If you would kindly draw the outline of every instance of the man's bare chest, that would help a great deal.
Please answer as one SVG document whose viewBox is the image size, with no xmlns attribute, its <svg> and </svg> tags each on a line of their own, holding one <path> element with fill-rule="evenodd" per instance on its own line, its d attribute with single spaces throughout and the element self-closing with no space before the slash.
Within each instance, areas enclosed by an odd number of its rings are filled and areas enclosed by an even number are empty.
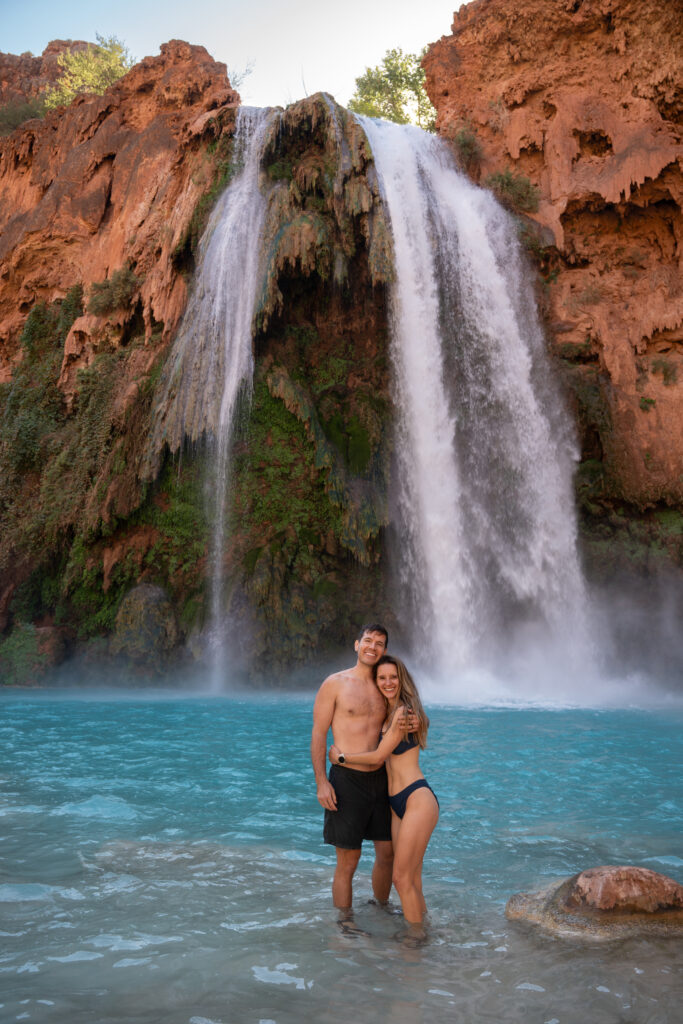
<svg viewBox="0 0 683 1024">
<path fill-rule="evenodd" d="M 374 688 L 369 691 L 365 688 L 357 687 L 348 687 L 340 696 L 337 702 L 337 713 L 341 719 L 345 719 L 348 723 L 355 722 L 361 723 L 374 722 L 381 723 L 385 716 L 385 707 L 383 699 Z"/>
</svg>

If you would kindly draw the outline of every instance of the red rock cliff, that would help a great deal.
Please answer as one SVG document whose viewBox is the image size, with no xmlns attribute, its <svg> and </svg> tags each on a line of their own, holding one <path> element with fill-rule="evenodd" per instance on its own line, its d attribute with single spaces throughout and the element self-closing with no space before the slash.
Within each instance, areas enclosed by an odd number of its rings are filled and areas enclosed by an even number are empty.
<svg viewBox="0 0 683 1024">
<path fill-rule="evenodd" d="M 482 147 L 480 178 L 508 169 L 528 177 L 541 190 L 537 221 L 552 233 L 555 248 L 546 251 L 555 272 L 548 277 L 550 335 L 560 355 L 571 361 L 578 401 L 599 389 L 601 409 L 584 432 L 584 455 L 602 458 L 614 493 L 639 504 L 683 500 L 683 290 L 680 271 L 683 254 L 683 150 L 681 124 L 683 109 L 683 15 L 679 0 L 529 0 L 523 6 L 512 0 L 475 0 L 455 13 L 451 34 L 433 45 L 424 61 L 428 93 L 438 112 L 438 130 L 447 136 L 466 126 L 474 131 Z"/>
<path fill-rule="evenodd" d="M 36 57 L 28 52 L 20 55 L 0 52 L 0 106 L 12 102 L 20 102 L 35 98 L 49 86 L 54 85 L 62 72 L 58 59 L 61 54 L 68 51 L 81 51 L 91 45 L 84 41 L 62 40 L 53 40 L 47 46 L 40 57 Z"/>
<path fill-rule="evenodd" d="M 206 156 L 206 141 L 231 128 L 240 97 L 230 88 L 225 65 L 214 61 L 204 48 L 173 40 L 161 47 L 161 56 L 145 58 L 102 96 L 82 96 L 66 109 L 57 109 L 41 120 L 31 120 L 0 143 L 0 380 L 9 380 L 16 355 L 18 335 L 34 302 L 62 298 L 70 287 L 82 281 L 87 296 L 90 284 L 102 281 L 123 266 L 131 267 L 139 281 L 139 304 L 148 340 L 157 324 L 166 342 L 183 312 L 187 288 L 171 256 L 187 229 L 199 198 L 209 189 L 214 168 Z M 107 323 L 101 317 L 85 316 L 76 321 L 67 340 L 60 384 L 67 394 L 74 387 L 76 367 L 88 365 L 104 336 L 110 346 L 126 325 Z M 131 316 L 136 300 L 125 315 Z"/>
</svg>

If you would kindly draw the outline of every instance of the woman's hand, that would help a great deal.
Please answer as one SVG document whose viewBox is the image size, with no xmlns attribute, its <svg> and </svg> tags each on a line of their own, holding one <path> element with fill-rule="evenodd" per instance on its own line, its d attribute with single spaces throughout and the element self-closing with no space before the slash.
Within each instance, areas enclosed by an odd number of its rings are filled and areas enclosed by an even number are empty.
<svg viewBox="0 0 683 1024">
<path fill-rule="evenodd" d="M 337 759 L 340 752 L 340 750 L 334 743 L 330 748 L 328 753 L 329 759 L 332 764 L 336 764 L 338 763 Z"/>
</svg>

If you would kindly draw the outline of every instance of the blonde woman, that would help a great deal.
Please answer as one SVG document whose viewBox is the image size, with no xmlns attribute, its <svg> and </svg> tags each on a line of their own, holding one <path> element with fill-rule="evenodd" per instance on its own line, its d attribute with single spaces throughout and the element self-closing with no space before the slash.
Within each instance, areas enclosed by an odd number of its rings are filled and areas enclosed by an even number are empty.
<svg viewBox="0 0 683 1024">
<path fill-rule="evenodd" d="M 439 805 L 436 797 L 424 778 L 419 765 L 419 750 L 425 748 L 429 721 L 425 713 L 415 684 L 404 664 L 393 656 L 383 655 L 373 668 L 374 683 L 386 701 L 387 715 L 376 750 L 347 754 L 333 744 L 328 754 L 332 763 L 352 767 L 358 765 L 377 767 L 386 762 L 388 781 L 389 801 L 392 809 L 393 883 L 400 897 L 405 920 L 412 925 L 420 925 L 427 911 L 422 889 L 422 865 L 426 848 L 439 816 Z M 412 710 L 418 719 L 417 731 L 407 734 L 399 725 L 397 712 L 404 707 Z"/>
</svg>

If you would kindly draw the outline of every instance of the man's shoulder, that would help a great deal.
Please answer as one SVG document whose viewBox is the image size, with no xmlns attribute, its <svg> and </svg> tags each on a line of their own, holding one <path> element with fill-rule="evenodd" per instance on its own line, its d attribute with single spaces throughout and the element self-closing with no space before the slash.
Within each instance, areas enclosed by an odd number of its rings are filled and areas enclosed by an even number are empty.
<svg viewBox="0 0 683 1024">
<path fill-rule="evenodd" d="M 352 681 L 354 677 L 354 668 L 349 668 L 333 673 L 326 677 L 321 685 L 321 689 L 324 688 L 332 690 L 337 689 L 346 683 Z"/>
</svg>

